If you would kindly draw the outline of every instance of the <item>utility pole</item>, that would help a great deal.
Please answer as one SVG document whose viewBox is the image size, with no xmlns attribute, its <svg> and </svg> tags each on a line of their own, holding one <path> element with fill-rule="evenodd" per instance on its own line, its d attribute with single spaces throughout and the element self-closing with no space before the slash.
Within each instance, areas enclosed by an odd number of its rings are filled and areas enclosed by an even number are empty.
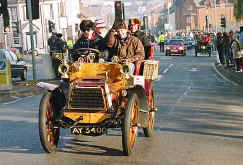
<svg viewBox="0 0 243 165">
<path fill-rule="evenodd" d="M 34 50 L 34 46 L 33 31 L 32 16 L 31 0 L 26 0 L 27 4 L 27 5 L 29 20 L 30 36 L 31 44 L 31 48 L 32 62 L 33 76 L 33 80 L 36 81 L 37 81 L 36 66 L 35 57 Z"/>
<path fill-rule="evenodd" d="M 216 8 L 216 0 L 214 0 L 214 13 L 215 27 L 215 31 L 217 34 L 218 29 L 217 31 L 217 23 L 216 10 L 217 6 Z"/>
</svg>

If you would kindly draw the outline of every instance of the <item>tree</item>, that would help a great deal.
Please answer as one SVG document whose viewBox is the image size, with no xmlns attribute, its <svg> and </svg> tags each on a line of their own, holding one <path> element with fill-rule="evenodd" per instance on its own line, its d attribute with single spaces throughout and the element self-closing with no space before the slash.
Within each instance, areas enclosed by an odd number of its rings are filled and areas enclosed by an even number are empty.
<svg viewBox="0 0 243 165">
<path fill-rule="evenodd" d="M 243 1 L 241 0 L 235 0 L 234 3 L 234 16 L 235 16 L 237 20 L 243 19 Z"/>
</svg>

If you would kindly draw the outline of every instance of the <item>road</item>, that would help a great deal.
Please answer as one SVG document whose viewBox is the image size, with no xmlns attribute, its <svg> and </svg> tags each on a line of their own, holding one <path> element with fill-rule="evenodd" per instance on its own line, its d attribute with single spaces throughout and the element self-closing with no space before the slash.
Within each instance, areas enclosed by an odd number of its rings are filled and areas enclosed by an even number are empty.
<svg viewBox="0 0 243 165">
<path fill-rule="evenodd" d="M 40 143 L 38 129 L 38 111 L 41 95 L 26 97 L 12 104 L 4 103 L 0 103 L 0 165 L 33 165 L 77 165 L 75 164 L 105 165 L 109 164 L 116 165 L 130 164 L 145 165 L 235 165 L 242 165 L 243 159 L 242 155 L 243 151 L 243 113 L 242 106 L 243 88 L 235 85 L 221 78 L 215 71 L 212 64 L 216 60 L 216 56 L 210 57 L 204 56 L 194 57 L 193 51 L 188 51 L 187 56 L 183 57 L 175 56 L 172 57 L 164 56 L 157 52 L 155 58 L 160 61 L 159 78 L 154 84 L 156 95 L 156 104 L 159 110 L 156 115 L 154 135 L 152 139 L 146 139 L 140 129 L 135 147 L 135 151 L 131 156 L 127 157 L 122 155 L 121 133 L 119 129 L 115 129 L 109 130 L 108 135 L 96 137 L 75 137 L 70 134 L 69 130 L 62 129 L 60 142 L 57 152 L 53 154 L 45 154 Z"/>
</svg>

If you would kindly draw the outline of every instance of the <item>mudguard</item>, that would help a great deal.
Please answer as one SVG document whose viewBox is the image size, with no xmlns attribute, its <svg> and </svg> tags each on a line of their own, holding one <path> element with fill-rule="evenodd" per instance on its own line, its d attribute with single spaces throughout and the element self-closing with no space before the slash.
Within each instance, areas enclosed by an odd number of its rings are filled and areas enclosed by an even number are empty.
<svg viewBox="0 0 243 165">
<path fill-rule="evenodd" d="M 40 82 L 36 84 L 37 86 L 46 90 L 49 92 L 51 92 L 52 96 L 51 97 L 51 101 L 53 105 L 55 108 L 56 109 L 60 109 L 65 106 L 66 102 L 66 100 L 68 93 L 68 89 L 69 83 L 67 82 L 62 81 L 61 80 L 60 85 L 53 84 L 44 82 Z"/>
<path fill-rule="evenodd" d="M 144 128 L 148 126 L 149 122 L 148 123 L 149 119 L 149 106 L 147 102 L 147 99 L 145 90 L 142 86 L 138 85 L 133 88 L 128 90 L 128 95 L 132 93 L 136 93 L 139 99 L 139 104 L 140 104 L 139 108 L 138 119 L 138 123 L 139 127 L 140 127 Z"/>
</svg>

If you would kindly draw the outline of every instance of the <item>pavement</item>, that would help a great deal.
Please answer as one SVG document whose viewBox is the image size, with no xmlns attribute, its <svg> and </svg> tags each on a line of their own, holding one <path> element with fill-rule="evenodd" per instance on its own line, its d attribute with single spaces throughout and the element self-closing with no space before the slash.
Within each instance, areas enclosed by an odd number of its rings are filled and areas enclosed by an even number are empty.
<svg viewBox="0 0 243 165">
<path fill-rule="evenodd" d="M 36 86 L 37 83 L 40 82 L 44 82 L 58 84 L 58 82 L 61 80 L 56 80 L 50 79 L 52 80 L 45 80 L 31 81 L 27 81 L 13 82 L 12 87 L 12 89 L 8 90 L 0 90 L 0 103 L 2 103 L 14 100 L 15 99 L 21 98 L 29 96 L 37 95 L 43 93 L 45 90 Z"/>
<path fill-rule="evenodd" d="M 231 82 L 233 85 L 238 86 L 243 86 L 243 72 L 235 72 L 235 71 L 234 67 L 228 67 L 221 65 L 220 65 L 217 63 L 213 63 L 213 66 L 215 70 L 221 77 L 227 81 Z"/>
<path fill-rule="evenodd" d="M 59 80 L 55 80 L 51 79 L 52 80 L 39 80 L 35 82 L 35 81 L 14 82 L 11 90 L 0 90 L 0 103 L 5 102 L 10 100 L 11 96 L 13 100 L 15 98 L 19 98 L 36 95 L 43 93 L 44 89 L 42 89 L 38 87 L 35 85 L 36 83 L 41 81 L 43 82 L 47 82 L 57 84 Z M 235 72 L 233 67 L 226 67 L 222 65 L 218 65 L 216 62 L 212 64 L 215 70 L 221 77 L 227 81 L 228 81 L 234 85 L 239 86 L 243 86 L 243 72 Z"/>
</svg>

